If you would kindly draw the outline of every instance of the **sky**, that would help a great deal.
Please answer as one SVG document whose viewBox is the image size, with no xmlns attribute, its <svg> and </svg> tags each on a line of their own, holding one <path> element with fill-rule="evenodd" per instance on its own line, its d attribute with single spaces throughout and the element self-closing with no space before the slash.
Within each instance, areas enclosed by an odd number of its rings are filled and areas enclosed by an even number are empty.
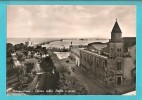
<svg viewBox="0 0 142 100">
<path fill-rule="evenodd" d="M 122 31 L 122 36 L 125 37 L 132 37 L 136 36 L 136 7 L 133 5 L 103 5 L 98 5 L 100 6 L 94 5 L 10 5 L 8 6 L 7 7 L 7 37 L 10 38 L 73 38 L 84 38 L 88 37 L 97 38 L 110 38 L 112 29 L 117 18 L 118 23 Z"/>
</svg>

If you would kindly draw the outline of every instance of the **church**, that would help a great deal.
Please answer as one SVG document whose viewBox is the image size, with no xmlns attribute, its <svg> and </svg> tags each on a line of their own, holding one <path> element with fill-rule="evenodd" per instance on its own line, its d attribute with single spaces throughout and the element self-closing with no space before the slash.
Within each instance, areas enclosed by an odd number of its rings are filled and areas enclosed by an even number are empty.
<svg viewBox="0 0 142 100">
<path fill-rule="evenodd" d="M 121 86 L 127 86 L 133 84 L 135 84 L 136 80 L 136 37 L 122 37 L 122 32 L 120 28 L 117 19 L 111 31 L 111 39 L 106 43 L 96 42 L 90 43 L 86 46 L 83 48 L 79 46 L 75 46 L 71 45 L 70 48 L 70 54 L 73 59 L 74 57 L 75 62 L 77 62 L 77 66 L 82 70 L 83 70 L 92 75 L 94 75 L 92 76 L 101 82 L 101 83 L 107 86 L 116 86 L 114 87 Z"/>
<path fill-rule="evenodd" d="M 25 45 L 28 47 L 32 47 L 33 45 L 34 44 L 30 41 L 30 37 L 28 40 L 28 41 L 25 42 Z"/>
</svg>

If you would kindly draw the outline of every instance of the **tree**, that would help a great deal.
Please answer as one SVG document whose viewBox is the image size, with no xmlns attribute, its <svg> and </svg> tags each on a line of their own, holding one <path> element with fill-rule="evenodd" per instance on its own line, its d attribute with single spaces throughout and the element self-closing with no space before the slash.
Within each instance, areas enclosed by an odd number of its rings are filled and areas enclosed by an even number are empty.
<svg viewBox="0 0 142 100">
<path fill-rule="evenodd" d="M 6 64 L 7 64 L 6 67 L 7 67 L 6 70 L 7 77 L 10 77 L 15 74 L 14 69 L 13 71 L 14 66 L 14 62 L 12 58 L 13 57 L 7 57 Z"/>
<path fill-rule="evenodd" d="M 17 76 L 18 80 L 19 82 L 20 80 L 20 76 L 23 72 L 22 68 L 20 67 L 15 67 L 14 70 Z"/>
<path fill-rule="evenodd" d="M 17 52 L 16 56 L 17 54 L 17 59 L 21 62 L 25 60 L 26 57 L 25 57 L 24 53 L 20 52 Z"/>
<path fill-rule="evenodd" d="M 34 63 L 31 63 L 27 62 L 26 64 L 25 62 L 26 69 L 26 73 L 31 73 L 31 72 L 34 67 Z"/>
<path fill-rule="evenodd" d="M 13 68 L 14 65 L 14 61 L 12 57 L 8 57 L 6 63 L 7 61 L 7 68 Z"/>
<path fill-rule="evenodd" d="M 14 49 L 14 48 L 13 44 L 9 43 L 7 43 L 6 47 L 7 45 L 7 51 L 8 53 L 12 53 Z"/>
<path fill-rule="evenodd" d="M 51 61 L 50 57 L 45 57 L 47 58 L 43 58 L 40 64 L 41 68 L 46 72 L 53 72 L 51 71 L 55 68 L 54 67 L 52 60 Z"/>
<path fill-rule="evenodd" d="M 47 58 L 43 58 L 41 61 L 40 66 L 41 68 L 45 73 L 41 75 L 39 82 L 40 80 L 40 85 L 39 89 L 44 91 L 44 94 L 49 94 L 49 93 L 45 91 L 49 89 L 53 90 L 53 94 L 54 94 L 56 89 L 58 89 L 59 83 L 59 74 L 56 70 L 50 57 L 45 57 Z"/>
<path fill-rule="evenodd" d="M 22 43 L 18 44 L 17 43 L 14 47 L 16 51 L 20 50 L 18 51 L 22 50 L 25 50 L 26 48 L 26 46 Z"/>
<path fill-rule="evenodd" d="M 28 48 L 27 46 L 27 50 L 30 51 L 34 51 L 34 47 L 29 46 Z"/>
<path fill-rule="evenodd" d="M 42 52 L 45 54 L 47 54 L 47 50 L 46 47 L 42 47 Z"/>
</svg>

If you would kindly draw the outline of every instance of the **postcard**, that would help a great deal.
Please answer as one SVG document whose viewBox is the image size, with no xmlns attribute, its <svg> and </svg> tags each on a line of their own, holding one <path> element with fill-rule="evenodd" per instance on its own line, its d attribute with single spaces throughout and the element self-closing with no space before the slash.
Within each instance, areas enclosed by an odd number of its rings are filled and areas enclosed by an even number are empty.
<svg viewBox="0 0 142 100">
<path fill-rule="evenodd" d="M 130 92 L 135 95 L 136 87 L 136 5 L 68 5 L 7 5 L 7 51 L 6 64 L 7 62 L 6 71 L 6 86 L 7 95 L 14 95 L 18 94 L 25 95 L 122 95 Z"/>
</svg>

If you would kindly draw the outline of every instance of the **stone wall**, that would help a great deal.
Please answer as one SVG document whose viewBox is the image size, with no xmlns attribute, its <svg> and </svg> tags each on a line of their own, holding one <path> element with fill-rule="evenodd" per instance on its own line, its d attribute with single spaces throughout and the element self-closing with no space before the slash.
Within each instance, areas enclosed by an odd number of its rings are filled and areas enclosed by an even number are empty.
<svg viewBox="0 0 142 100">
<path fill-rule="evenodd" d="M 96 78 L 102 82 L 103 83 L 107 82 L 106 81 L 106 79 L 107 75 L 106 77 L 107 72 L 106 71 L 108 70 L 105 70 L 107 66 L 107 57 L 96 54 L 89 51 L 83 50 L 81 50 L 80 55 L 80 60 L 81 68 L 86 71 L 90 74 L 93 74 L 94 76 L 94 78 Z"/>
<path fill-rule="evenodd" d="M 136 60 L 136 50 L 135 52 L 136 48 L 137 47 L 133 46 L 128 49 L 130 56 L 131 57 L 126 57 L 124 60 L 124 81 L 125 79 L 124 85 L 130 84 L 134 83 L 133 82 L 132 70 L 135 68 L 136 68 L 135 62 Z"/>
</svg>

